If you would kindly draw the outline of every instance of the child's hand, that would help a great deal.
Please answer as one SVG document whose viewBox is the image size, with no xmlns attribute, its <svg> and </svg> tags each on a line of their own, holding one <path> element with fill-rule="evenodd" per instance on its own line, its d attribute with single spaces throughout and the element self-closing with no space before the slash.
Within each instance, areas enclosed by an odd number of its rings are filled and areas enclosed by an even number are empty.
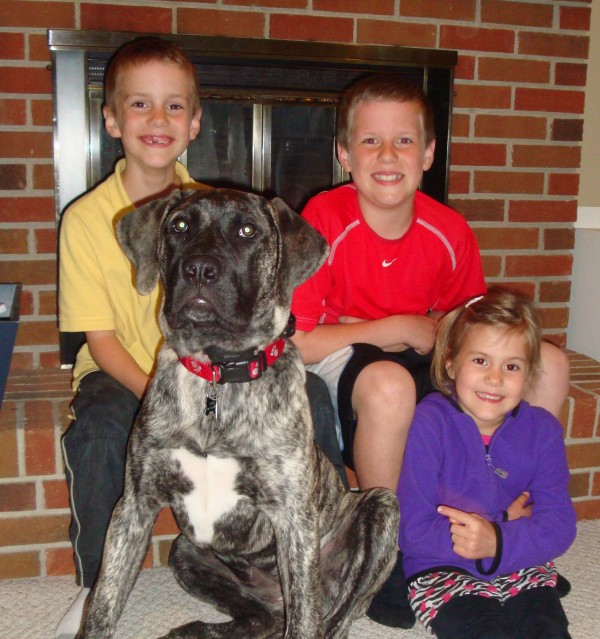
<svg viewBox="0 0 600 639">
<path fill-rule="evenodd" d="M 464 558 L 474 560 L 495 557 L 497 543 L 495 531 L 492 524 L 479 515 L 467 512 L 446 506 L 438 506 L 437 512 L 448 518 L 450 525 L 450 531 L 454 552 Z"/>
<path fill-rule="evenodd" d="M 515 520 L 524 517 L 531 517 L 532 507 L 531 503 L 527 503 L 530 498 L 530 494 L 525 491 L 514 500 L 506 510 L 508 520 Z"/>
</svg>

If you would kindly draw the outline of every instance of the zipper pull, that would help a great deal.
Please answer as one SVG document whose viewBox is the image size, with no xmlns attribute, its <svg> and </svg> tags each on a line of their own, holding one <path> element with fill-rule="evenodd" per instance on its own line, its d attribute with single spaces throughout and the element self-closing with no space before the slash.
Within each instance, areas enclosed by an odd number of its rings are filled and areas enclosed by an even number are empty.
<svg viewBox="0 0 600 639">
<path fill-rule="evenodd" d="M 500 468 L 495 467 L 492 462 L 491 456 L 488 454 L 486 454 L 486 460 L 487 464 L 500 478 L 505 479 L 508 477 L 508 472 Z"/>
</svg>

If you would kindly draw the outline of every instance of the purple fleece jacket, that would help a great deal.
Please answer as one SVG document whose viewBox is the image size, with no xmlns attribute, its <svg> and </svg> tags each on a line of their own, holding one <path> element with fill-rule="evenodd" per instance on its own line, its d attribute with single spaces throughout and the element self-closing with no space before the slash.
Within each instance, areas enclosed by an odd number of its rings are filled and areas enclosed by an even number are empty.
<svg viewBox="0 0 600 639">
<path fill-rule="evenodd" d="M 462 412 L 455 403 L 437 392 L 424 398 L 418 405 L 409 434 L 398 491 L 401 515 L 399 544 L 404 556 L 404 569 L 407 577 L 438 567 L 456 567 L 486 580 L 524 568 L 542 564 L 563 554 L 574 541 L 576 533 L 576 516 L 567 488 L 569 477 L 561 425 L 549 412 L 522 402 L 495 432 L 487 453 L 477 426 L 471 417 Z M 437 506 L 442 504 L 480 515 L 498 524 L 502 538 L 500 562 L 494 574 L 484 575 L 477 570 L 476 561 L 462 558 L 453 551 L 447 518 L 437 513 Z M 503 522 L 503 512 L 524 491 L 531 493 L 532 516 Z M 482 559 L 483 570 L 488 571 L 493 558 Z"/>
</svg>

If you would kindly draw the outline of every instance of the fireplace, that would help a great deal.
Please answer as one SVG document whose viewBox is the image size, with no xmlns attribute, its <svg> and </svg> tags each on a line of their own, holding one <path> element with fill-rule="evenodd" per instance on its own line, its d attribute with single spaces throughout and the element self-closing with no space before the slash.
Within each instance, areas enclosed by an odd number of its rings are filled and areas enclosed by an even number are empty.
<svg viewBox="0 0 600 639">
<path fill-rule="evenodd" d="M 335 158 L 335 108 L 340 95 L 348 84 L 365 73 L 380 71 L 403 73 L 421 84 L 434 106 L 437 138 L 434 164 L 423 178 L 422 190 L 437 199 L 445 202 L 447 195 L 450 127 L 453 91 L 453 74 L 458 54 L 453 51 L 384 46 L 353 45 L 277 40 L 154 34 L 174 41 L 186 51 L 196 66 L 200 83 L 203 111 L 201 132 L 181 159 L 194 179 L 217 186 L 230 186 L 281 197 L 298 212 L 312 195 L 348 179 Z M 54 153 L 57 219 L 68 204 L 111 172 L 115 161 L 121 154 L 120 143 L 105 132 L 101 113 L 104 71 L 111 55 L 121 44 L 142 34 L 137 33 L 60 30 L 48 30 L 48 41 L 52 56 L 54 112 Z M 71 362 L 80 337 L 62 335 L 62 361 Z"/>
</svg>

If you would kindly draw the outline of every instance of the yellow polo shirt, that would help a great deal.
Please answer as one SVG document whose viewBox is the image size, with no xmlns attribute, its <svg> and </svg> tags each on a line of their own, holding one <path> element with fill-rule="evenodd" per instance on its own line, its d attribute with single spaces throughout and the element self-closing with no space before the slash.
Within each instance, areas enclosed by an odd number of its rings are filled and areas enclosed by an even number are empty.
<svg viewBox="0 0 600 639">
<path fill-rule="evenodd" d="M 118 244 L 115 229 L 116 220 L 135 208 L 124 189 L 121 176 L 127 160 L 121 159 L 116 166 L 115 172 L 90 192 L 79 199 L 66 210 L 61 223 L 59 260 L 59 327 L 61 331 L 80 331 L 113 330 L 123 346 L 147 375 L 152 372 L 162 339 L 158 323 L 161 295 L 160 284 L 147 296 L 140 295 L 135 288 L 133 267 Z M 90 355 L 88 347 L 85 343 L 78 353 L 75 363 L 73 385 L 75 389 L 83 376 L 100 368 Z M 175 170 L 184 185 L 194 183 L 184 166 L 178 163 Z"/>
</svg>

